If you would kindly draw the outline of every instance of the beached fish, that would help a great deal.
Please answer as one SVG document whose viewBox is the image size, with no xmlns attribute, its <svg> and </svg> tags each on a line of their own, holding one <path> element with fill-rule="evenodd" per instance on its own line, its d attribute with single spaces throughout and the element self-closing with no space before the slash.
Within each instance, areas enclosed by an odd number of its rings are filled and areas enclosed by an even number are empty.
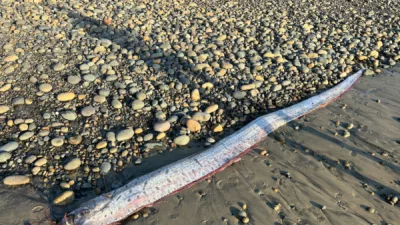
<svg viewBox="0 0 400 225">
<path fill-rule="evenodd" d="M 88 225 L 103 225 L 112 224 L 122 220 L 137 211 L 145 207 L 149 207 L 164 197 L 171 195 L 196 183 L 222 170 L 238 160 L 242 156 L 252 149 L 252 147 L 267 137 L 268 134 L 279 127 L 297 118 L 314 110 L 322 107 L 335 100 L 352 87 L 362 74 L 361 70 L 336 86 L 320 94 L 287 108 L 260 117 L 250 123 L 238 131 L 220 141 L 210 148 L 203 152 L 183 159 L 140 177 L 133 180 L 127 184 L 113 191 L 93 199 L 83 204 L 64 218 L 61 224 Z"/>
</svg>

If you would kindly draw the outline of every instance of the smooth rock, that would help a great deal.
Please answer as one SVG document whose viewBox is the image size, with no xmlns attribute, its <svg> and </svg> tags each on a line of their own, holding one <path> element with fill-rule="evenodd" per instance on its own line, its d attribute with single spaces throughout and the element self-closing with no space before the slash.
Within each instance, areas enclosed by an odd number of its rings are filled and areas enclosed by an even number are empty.
<svg viewBox="0 0 400 225">
<path fill-rule="evenodd" d="M 171 125 L 170 126 L 170 122 L 166 121 L 159 121 L 155 123 L 153 127 L 154 130 L 158 132 L 165 132 L 170 129 Z"/>
<path fill-rule="evenodd" d="M 12 141 L 10 142 L 9 142 L 6 144 L 0 147 L 0 151 L 12 152 L 13 151 L 17 149 L 19 145 L 18 142 Z"/>
<path fill-rule="evenodd" d="M 70 160 L 64 165 L 64 170 L 71 171 L 71 170 L 75 170 L 79 168 L 81 164 L 81 160 L 78 158 L 74 158 Z"/>
<path fill-rule="evenodd" d="M 173 142 L 177 145 L 183 146 L 188 144 L 190 141 L 190 137 L 186 135 L 181 135 L 183 136 L 179 136 L 174 139 Z"/>
<path fill-rule="evenodd" d="M 65 191 L 54 199 L 53 202 L 54 205 L 62 206 L 67 205 L 73 202 L 75 198 L 75 195 L 73 191 Z"/>
<path fill-rule="evenodd" d="M 13 176 L 9 176 L 4 179 L 3 182 L 5 185 L 12 186 L 21 185 L 30 183 L 30 178 L 26 176 L 20 175 L 15 175 Z"/>
<path fill-rule="evenodd" d="M 117 141 L 124 141 L 128 140 L 132 138 L 134 134 L 134 132 L 132 128 L 129 128 L 122 130 L 120 132 L 119 131 L 116 137 Z"/>
</svg>

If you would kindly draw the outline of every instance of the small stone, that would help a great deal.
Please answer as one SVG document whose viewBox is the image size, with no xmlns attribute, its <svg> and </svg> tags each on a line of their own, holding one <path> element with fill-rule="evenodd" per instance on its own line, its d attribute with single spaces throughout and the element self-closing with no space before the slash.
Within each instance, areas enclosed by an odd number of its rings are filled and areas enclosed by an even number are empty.
<svg viewBox="0 0 400 225">
<path fill-rule="evenodd" d="M 76 93 L 70 92 L 64 92 L 66 93 L 61 93 L 57 95 L 58 102 L 59 101 L 69 101 L 74 99 L 76 95 L 74 94 Z"/>
<path fill-rule="evenodd" d="M 85 107 L 81 110 L 81 112 L 82 116 L 87 117 L 89 117 L 93 115 L 94 113 L 95 115 L 95 108 L 92 106 L 87 106 Z"/>
<path fill-rule="evenodd" d="M 350 132 L 346 130 L 344 130 L 343 133 L 343 137 L 346 138 L 350 137 Z"/>
<path fill-rule="evenodd" d="M 245 98 L 246 94 L 246 92 L 242 91 L 236 91 L 233 93 L 233 97 L 236 99 L 240 99 L 238 100 Z"/>
<path fill-rule="evenodd" d="M 106 147 L 107 147 L 107 142 L 106 141 L 102 141 L 96 144 L 96 149 L 102 149 Z"/>
<path fill-rule="evenodd" d="M 117 141 L 124 141 L 128 140 L 132 138 L 134 134 L 134 132 L 132 128 L 129 128 L 122 130 L 120 132 L 119 131 L 116 137 Z"/>
<path fill-rule="evenodd" d="M 79 168 L 81 164 L 81 160 L 78 158 L 73 158 L 73 159 L 69 161 L 64 165 L 64 169 L 68 171 L 75 170 Z"/>
<path fill-rule="evenodd" d="M 191 119 L 189 119 L 188 121 L 187 119 L 186 126 L 191 132 L 199 132 L 201 130 L 201 126 L 200 123 L 195 120 Z"/>
<path fill-rule="evenodd" d="M 44 165 L 47 164 L 47 159 L 45 158 L 39 158 L 41 159 L 36 160 L 34 164 L 34 165 L 39 167 Z"/>
<path fill-rule="evenodd" d="M 10 85 L 12 84 L 6 84 L 1 87 L 0 88 L 0 92 L 4 92 L 10 90 L 12 86 Z"/>
<path fill-rule="evenodd" d="M 216 104 L 208 106 L 205 110 L 206 113 L 212 113 L 218 110 L 219 106 L 218 108 L 218 104 Z"/>
<path fill-rule="evenodd" d="M 14 68 L 13 66 L 8 66 L 10 67 L 7 67 L 4 71 L 5 74 L 9 74 L 13 73 L 15 69 Z"/>
<path fill-rule="evenodd" d="M 58 205 L 60 206 L 67 205 L 73 202 L 75 198 L 75 195 L 73 191 L 65 191 L 54 199 L 53 202 L 54 205 Z"/>
<path fill-rule="evenodd" d="M 5 57 L 3 60 L 3 62 L 13 62 L 17 60 L 18 60 L 19 57 L 16 55 L 12 55 Z"/>
<path fill-rule="evenodd" d="M 73 136 L 69 138 L 68 139 L 68 143 L 72 145 L 79 145 L 82 141 L 83 140 L 82 136 L 78 135 L 77 136 Z"/>
<path fill-rule="evenodd" d="M 249 223 L 250 219 L 247 217 L 246 217 L 242 219 L 242 223 L 247 224 Z"/>
<path fill-rule="evenodd" d="M 61 116 L 65 119 L 70 121 L 74 121 L 77 117 L 77 114 L 75 112 L 71 111 L 65 111 L 61 113 Z"/>
<path fill-rule="evenodd" d="M 60 71 L 64 70 L 65 66 L 65 65 L 61 63 L 58 63 L 54 65 L 53 68 L 54 71 Z"/>
<path fill-rule="evenodd" d="M 103 162 L 101 165 L 100 172 L 102 174 L 107 174 L 111 169 L 111 163 L 107 162 Z"/>
<path fill-rule="evenodd" d="M 30 182 L 30 178 L 26 176 L 20 175 L 13 175 L 15 176 L 10 176 L 6 177 L 3 181 L 4 184 L 9 186 L 13 186 L 27 184 Z"/>
<path fill-rule="evenodd" d="M 198 89 L 194 89 L 191 93 L 191 97 L 192 101 L 199 101 L 200 99 L 200 93 Z"/>
<path fill-rule="evenodd" d="M 143 108 L 144 106 L 144 102 L 141 100 L 136 99 L 136 101 L 135 99 L 132 103 L 132 109 L 135 110 L 139 110 Z"/>
<path fill-rule="evenodd" d="M 19 136 L 19 140 L 23 141 L 26 140 L 30 139 L 34 134 L 34 132 L 28 131 L 23 133 Z"/>
<path fill-rule="evenodd" d="M 46 93 L 51 91 L 52 89 L 52 85 L 50 84 L 40 84 L 39 87 L 38 87 L 40 91 Z"/>
<path fill-rule="evenodd" d="M 217 125 L 216 125 L 212 128 L 213 132 L 218 133 L 223 131 L 223 126 L 219 124 Z"/>
<path fill-rule="evenodd" d="M 242 85 L 241 88 L 241 90 L 244 91 L 250 90 L 256 88 L 255 83 L 251 83 L 253 84 Z"/>
<path fill-rule="evenodd" d="M 69 77 L 68 75 L 67 82 L 69 83 L 73 85 L 74 85 L 78 84 L 81 80 L 82 79 L 78 76 L 70 75 Z"/>
<path fill-rule="evenodd" d="M 11 152 L 17 149 L 19 145 L 18 142 L 12 141 L 10 142 L 9 142 L 6 144 L 0 147 L 0 151 Z"/>
<path fill-rule="evenodd" d="M 7 112 L 8 110 L 9 112 L 10 107 L 5 105 L 0 105 L 0 114 L 3 114 Z"/>
<path fill-rule="evenodd" d="M 367 210 L 369 213 L 375 213 L 375 209 L 371 207 L 368 207 Z"/>
<path fill-rule="evenodd" d="M 211 116 L 209 113 L 203 112 L 197 112 L 193 114 L 192 119 L 196 120 L 200 122 L 206 122 L 210 120 Z"/>
<path fill-rule="evenodd" d="M 170 122 L 166 121 L 158 121 L 160 122 L 156 122 L 153 127 L 154 130 L 158 132 L 165 132 L 170 129 L 171 125 L 170 126 Z"/>
<path fill-rule="evenodd" d="M 188 144 L 190 141 L 190 137 L 186 135 L 181 135 L 183 136 L 179 136 L 174 139 L 173 142 L 177 145 L 183 146 Z"/>
<path fill-rule="evenodd" d="M 11 153 L 7 152 L 0 152 L 0 163 L 4 163 L 8 161 L 12 156 Z"/>
<path fill-rule="evenodd" d="M 51 145 L 55 147 L 59 147 L 63 145 L 64 143 L 64 139 L 63 139 L 59 137 L 55 138 L 54 137 L 51 141 Z"/>
</svg>

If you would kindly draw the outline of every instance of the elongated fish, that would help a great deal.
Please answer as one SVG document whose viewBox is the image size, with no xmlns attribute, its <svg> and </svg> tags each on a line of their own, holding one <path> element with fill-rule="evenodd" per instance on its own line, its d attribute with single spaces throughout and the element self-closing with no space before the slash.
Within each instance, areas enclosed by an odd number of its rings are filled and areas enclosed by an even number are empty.
<svg viewBox="0 0 400 225">
<path fill-rule="evenodd" d="M 222 170 L 236 161 L 258 143 L 267 137 L 268 134 L 279 127 L 299 117 L 324 106 L 338 98 L 353 86 L 361 76 L 363 71 L 360 71 L 355 74 L 350 76 L 338 85 L 320 94 L 303 101 L 290 107 L 259 117 L 233 134 L 223 139 L 210 148 L 203 152 L 183 159 L 135 179 L 124 186 L 108 193 L 95 198 L 83 204 L 77 209 L 73 211 L 63 219 L 62 224 L 86 225 L 105 225 L 115 223 L 124 219 L 135 212 L 145 207 L 150 206 L 165 197 L 171 195 L 196 183 Z"/>
</svg>

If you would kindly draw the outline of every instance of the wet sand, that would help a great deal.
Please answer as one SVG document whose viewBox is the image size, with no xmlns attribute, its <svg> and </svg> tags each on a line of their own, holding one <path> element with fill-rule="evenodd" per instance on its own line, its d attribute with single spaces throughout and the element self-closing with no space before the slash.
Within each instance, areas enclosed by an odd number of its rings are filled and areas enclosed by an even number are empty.
<svg viewBox="0 0 400 225">
<path fill-rule="evenodd" d="M 178 225 L 195 224 L 203 225 L 230 224 L 242 224 L 235 215 L 241 210 L 241 203 L 245 203 L 247 207 L 246 211 L 251 224 L 275 225 L 282 224 L 333 224 L 398 224 L 400 219 L 399 203 L 393 206 L 387 200 L 388 196 L 400 196 L 400 119 L 400 67 L 398 66 L 373 77 L 363 77 L 354 88 L 340 99 L 326 107 L 288 124 L 276 131 L 286 139 L 284 144 L 276 140 L 274 134 L 260 144 L 239 162 L 210 178 L 210 182 L 204 181 L 190 188 L 168 198 L 148 210 L 150 213 L 149 217 L 125 221 L 124 224 Z M 0 186 L 0 224 L 49 224 L 44 217 L 44 212 L 48 205 L 48 200 L 42 196 L 40 191 L 28 186 L 11 189 Z M 189 148 L 191 149 L 179 149 L 146 160 L 141 166 L 127 168 L 123 174 L 110 174 L 106 179 L 106 183 L 111 184 L 117 181 L 126 182 L 133 178 L 183 157 L 205 149 Z M 52 215 L 57 217 L 95 195 L 90 193 L 76 199 L 73 205 L 66 208 L 51 208 Z M 344 130 L 350 122 L 354 125 L 347 139 L 342 136 Z M 269 156 L 259 156 L 261 150 L 269 151 Z M 279 210 L 273 210 L 277 203 L 281 205 Z M 369 207 L 375 209 L 374 213 L 368 212 Z M 274 192 L 274 187 L 280 191 Z"/>
</svg>

